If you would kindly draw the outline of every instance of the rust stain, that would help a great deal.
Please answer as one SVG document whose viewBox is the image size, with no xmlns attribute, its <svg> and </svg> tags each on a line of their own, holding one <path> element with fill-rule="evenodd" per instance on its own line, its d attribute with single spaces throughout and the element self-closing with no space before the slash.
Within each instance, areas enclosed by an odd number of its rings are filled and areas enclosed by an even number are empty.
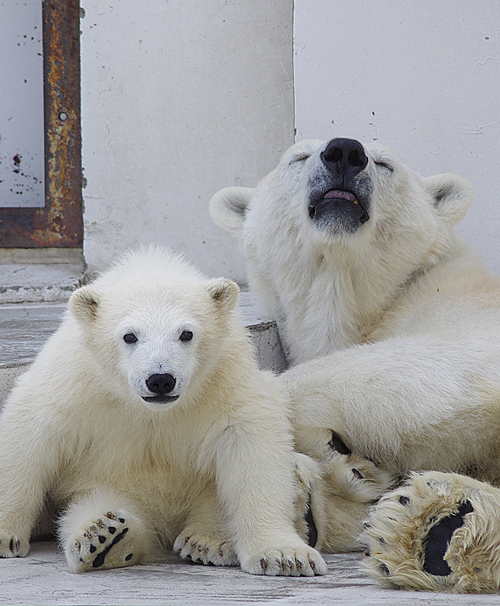
<svg viewBox="0 0 500 606">
<path fill-rule="evenodd" d="M 81 247 L 83 239 L 81 176 L 80 86 L 80 66 L 79 55 L 80 47 L 79 0 L 44 0 L 43 5 L 45 152 L 45 208 L 0 208 L 0 247 Z M 18 154 L 13 160 L 17 169 L 21 163 L 21 158 Z"/>
</svg>

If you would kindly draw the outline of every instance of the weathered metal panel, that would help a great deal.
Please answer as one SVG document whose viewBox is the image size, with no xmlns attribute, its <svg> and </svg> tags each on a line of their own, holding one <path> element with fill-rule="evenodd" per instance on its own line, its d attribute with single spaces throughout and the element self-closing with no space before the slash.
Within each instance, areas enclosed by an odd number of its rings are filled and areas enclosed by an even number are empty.
<svg viewBox="0 0 500 606">
<path fill-rule="evenodd" d="M 43 207 L 45 203 L 44 172 L 44 129 L 43 106 L 43 45 L 42 0 L 0 0 L 0 182 L 0 207 Z"/>
<path fill-rule="evenodd" d="M 80 247 L 83 240 L 80 112 L 80 55 L 79 0 L 45 0 L 43 4 L 45 153 L 45 208 L 0 208 L 0 247 Z"/>
</svg>

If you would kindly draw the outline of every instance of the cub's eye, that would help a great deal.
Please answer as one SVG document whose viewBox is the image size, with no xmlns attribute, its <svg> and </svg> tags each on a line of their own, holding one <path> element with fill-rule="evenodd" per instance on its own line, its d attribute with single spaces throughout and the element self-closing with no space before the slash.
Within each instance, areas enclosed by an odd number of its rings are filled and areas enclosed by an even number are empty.
<svg viewBox="0 0 500 606">
<path fill-rule="evenodd" d="M 389 164 L 383 161 L 374 161 L 375 164 L 390 171 L 391 172 L 393 172 L 393 167 Z"/>
<path fill-rule="evenodd" d="M 133 344 L 137 342 L 138 340 L 135 334 L 131 333 L 128 333 L 123 336 L 123 338 L 124 342 L 128 344 Z"/>
<path fill-rule="evenodd" d="M 193 339 L 193 332 L 188 330 L 186 330 L 182 332 L 180 336 L 180 340 L 183 342 L 187 342 Z"/>
</svg>

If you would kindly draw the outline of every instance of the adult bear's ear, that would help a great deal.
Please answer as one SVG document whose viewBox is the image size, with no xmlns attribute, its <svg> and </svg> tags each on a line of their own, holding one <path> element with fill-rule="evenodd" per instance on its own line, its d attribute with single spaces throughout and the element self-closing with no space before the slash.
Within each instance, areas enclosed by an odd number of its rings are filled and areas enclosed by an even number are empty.
<svg viewBox="0 0 500 606">
<path fill-rule="evenodd" d="M 234 308 L 238 300 L 239 286 L 234 282 L 225 278 L 219 278 L 211 281 L 208 287 L 208 291 L 217 308 L 228 312 Z"/>
<path fill-rule="evenodd" d="M 69 308 L 72 314 L 82 323 L 91 323 L 96 317 L 100 298 L 98 292 L 91 286 L 84 286 L 75 291 L 70 298 L 69 303 Z"/>
<path fill-rule="evenodd" d="M 472 189 L 468 182 L 463 178 L 453 174 L 443 174 L 424 179 L 424 185 L 433 197 L 433 204 L 439 215 L 451 225 L 455 225 L 462 220 L 470 206 L 473 198 Z"/>
<path fill-rule="evenodd" d="M 209 206 L 210 215 L 215 223 L 220 227 L 233 235 L 238 235 L 242 228 L 247 208 L 254 193 L 255 189 L 243 187 L 227 187 L 214 194 L 210 201 Z"/>
</svg>

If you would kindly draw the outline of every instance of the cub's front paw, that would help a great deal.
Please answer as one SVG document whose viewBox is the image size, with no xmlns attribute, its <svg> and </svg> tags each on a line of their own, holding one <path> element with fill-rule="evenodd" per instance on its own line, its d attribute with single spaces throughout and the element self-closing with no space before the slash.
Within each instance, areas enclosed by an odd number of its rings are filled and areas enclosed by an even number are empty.
<svg viewBox="0 0 500 606">
<path fill-rule="evenodd" d="M 139 537 L 135 536 L 133 520 L 128 519 L 128 514 L 121 510 L 109 512 L 83 524 L 81 528 L 68 542 L 65 548 L 67 560 L 71 571 L 79 573 L 95 570 L 129 566 L 138 563 L 144 552 L 144 547 Z"/>
<path fill-rule="evenodd" d="M 0 557 L 3 558 L 24 557 L 28 554 L 30 545 L 27 540 L 7 530 L 0 530 Z"/>
<path fill-rule="evenodd" d="M 278 549 L 271 548 L 263 550 L 249 557 L 242 558 L 241 566 L 242 570 L 251 574 L 275 576 L 306 576 L 323 575 L 327 574 L 328 570 L 327 566 L 321 555 L 314 549 L 308 547 L 304 544 L 296 547 L 286 547 Z"/>
<path fill-rule="evenodd" d="M 207 565 L 211 564 L 219 566 L 235 566 L 239 564 L 238 559 L 231 543 L 222 536 L 208 536 L 201 532 L 197 532 L 194 527 L 188 527 L 178 536 L 174 544 L 173 551 L 184 559 L 189 558 L 195 562 Z"/>
</svg>

